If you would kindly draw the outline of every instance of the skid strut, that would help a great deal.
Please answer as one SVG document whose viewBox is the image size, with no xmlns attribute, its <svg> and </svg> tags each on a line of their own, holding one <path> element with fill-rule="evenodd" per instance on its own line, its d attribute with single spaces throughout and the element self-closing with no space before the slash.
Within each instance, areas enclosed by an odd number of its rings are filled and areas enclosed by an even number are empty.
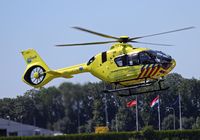
<svg viewBox="0 0 200 140">
<path fill-rule="evenodd" d="M 135 85 L 128 87 L 116 88 L 115 86 L 115 89 L 109 89 L 103 90 L 103 92 L 108 93 L 118 92 L 123 91 L 129 91 L 129 93 L 127 94 L 121 94 L 123 93 L 119 94 L 121 93 L 117 94 L 121 97 L 125 97 L 135 95 L 147 93 L 150 93 L 159 91 L 163 91 L 169 89 L 169 87 L 163 88 L 162 87 L 161 82 L 163 81 L 165 80 L 163 80 L 148 82 L 145 80 L 145 83 L 143 83 Z M 159 88 L 155 90 L 150 90 L 138 92 L 131 92 L 131 90 L 144 88 L 147 87 L 154 85 L 156 83 L 158 83 Z"/>
</svg>

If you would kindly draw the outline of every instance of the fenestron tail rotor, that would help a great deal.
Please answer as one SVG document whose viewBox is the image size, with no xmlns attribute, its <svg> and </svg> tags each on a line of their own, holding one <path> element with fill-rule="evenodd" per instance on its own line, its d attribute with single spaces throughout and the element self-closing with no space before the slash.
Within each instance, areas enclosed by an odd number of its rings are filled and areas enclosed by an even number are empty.
<svg viewBox="0 0 200 140">
<path fill-rule="evenodd" d="M 24 79 L 29 83 L 33 85 L 37 85 L 41 83 L 44 79 L 46 75 L 44 68 L 40 67 L 42 66 L 36 65 L 31 67 L 30 67 L 25 74 Z"/>
<path fill-rule="evenodd" d="M 72 28 L 82 31 L 92 34 L 106 38 L 113 39 L 115 40 L 111 41 L 105 41 L 95 42 L 79 43 L 71 44 L 67 44 L 55 45 L 59 47 L 69 46 L 73 46 L 90 45 L 102 44 L 117 43 L 115 42 L 124 43 L 130 43 L 128 42 L 135 43 L 146 44 L 150 45 L 165 46 L 172 46 L 174 45 L 166 44 L 154 43 L 146 42 L 134 41 L 142 38 L 144 38 L 151 37 L 160 35 L 167 34 L 171 33 L 176 32 L 187 30 L 189 30 L 194 28 L 196 27 L 192 26 L 190 27 L 182 28 L 174 30 L 164 32 L 153 34 L 142 36 L 137 37 L 133 37 L 131 38 L 127 36 L 123 36 L 117 37 L 105 34 L 100 33 L 90 30 L 80 27 L 72 27 Z"/>
<path fill-rule="evenodd" d="M 36 85 L 42 82 L 44 80 L 45 76 L 45 70 L 40 66 L 36 66 L 38 67 L 34 67 L 31 72 L 30 75 L 30 81 L 33 82 L 31 83 Z"/>
</svg>

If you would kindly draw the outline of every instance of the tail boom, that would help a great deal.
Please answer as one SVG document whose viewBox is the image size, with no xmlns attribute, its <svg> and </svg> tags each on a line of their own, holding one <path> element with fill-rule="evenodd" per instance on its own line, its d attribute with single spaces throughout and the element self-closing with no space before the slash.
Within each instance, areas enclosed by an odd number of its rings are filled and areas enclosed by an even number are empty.
<svg viewBox="0 0 200 140">
<path fill-rule="evenodd" d="M 85 63 L 68 67 L 56 70 L 51 70 L 42 59 L 36 51 L 32 49 L 29 49 L 21 52 L 26 62 L 27 66 L 25 71 L 22 77 L 22 80 L 27 84 L 35 88 L 39 88 L 43 86 L 52 80 L 52 79 L 60 77 L 67 78 L 72 78 L 73 76 L 73 75 L 85 72 L 89 72 L 89 68 L 88 67 Z"/>
</svg>

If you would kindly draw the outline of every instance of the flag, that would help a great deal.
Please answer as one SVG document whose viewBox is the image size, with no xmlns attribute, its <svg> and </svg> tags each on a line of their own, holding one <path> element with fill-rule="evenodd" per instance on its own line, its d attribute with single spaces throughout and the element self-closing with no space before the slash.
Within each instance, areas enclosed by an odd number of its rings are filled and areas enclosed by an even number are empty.
<svg viewBox="0 0 200 140">
<path fill-rule="evenodd" d="M 172 108 L 176 107 L 176 106 L 179 101 L 179 95 L 174 102 L 169 104 L 169 105 L 166 106 L 170 107 L 174 107 Z"/>
<path fill-rule="evenodd" d="M 155 106 L 155 105 L 159 103 L 159 95 L 154 99 L 153 100 L 150 104 L 150 106 L 151 108 Z"/>
<path fill-rule="evenodd" d="M 127 103 L 127 107 L 132 107 L 136 105 L 137 103 L 137 101 L 135 100 L 133 100 Z"/>
</svg>

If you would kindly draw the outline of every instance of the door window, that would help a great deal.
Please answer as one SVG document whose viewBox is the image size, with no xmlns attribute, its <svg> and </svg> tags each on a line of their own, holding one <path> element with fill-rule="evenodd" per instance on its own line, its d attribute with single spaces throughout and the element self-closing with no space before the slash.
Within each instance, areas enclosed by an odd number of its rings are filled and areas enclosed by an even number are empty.
<svg viewBox="0 0 200 140">
<path fill-rule="evenodd" d="M 146 52 L 141 52 L 139 55 L 140 64 L 151 64 L 155 63 L 154 59 Z"/>
</svg>

